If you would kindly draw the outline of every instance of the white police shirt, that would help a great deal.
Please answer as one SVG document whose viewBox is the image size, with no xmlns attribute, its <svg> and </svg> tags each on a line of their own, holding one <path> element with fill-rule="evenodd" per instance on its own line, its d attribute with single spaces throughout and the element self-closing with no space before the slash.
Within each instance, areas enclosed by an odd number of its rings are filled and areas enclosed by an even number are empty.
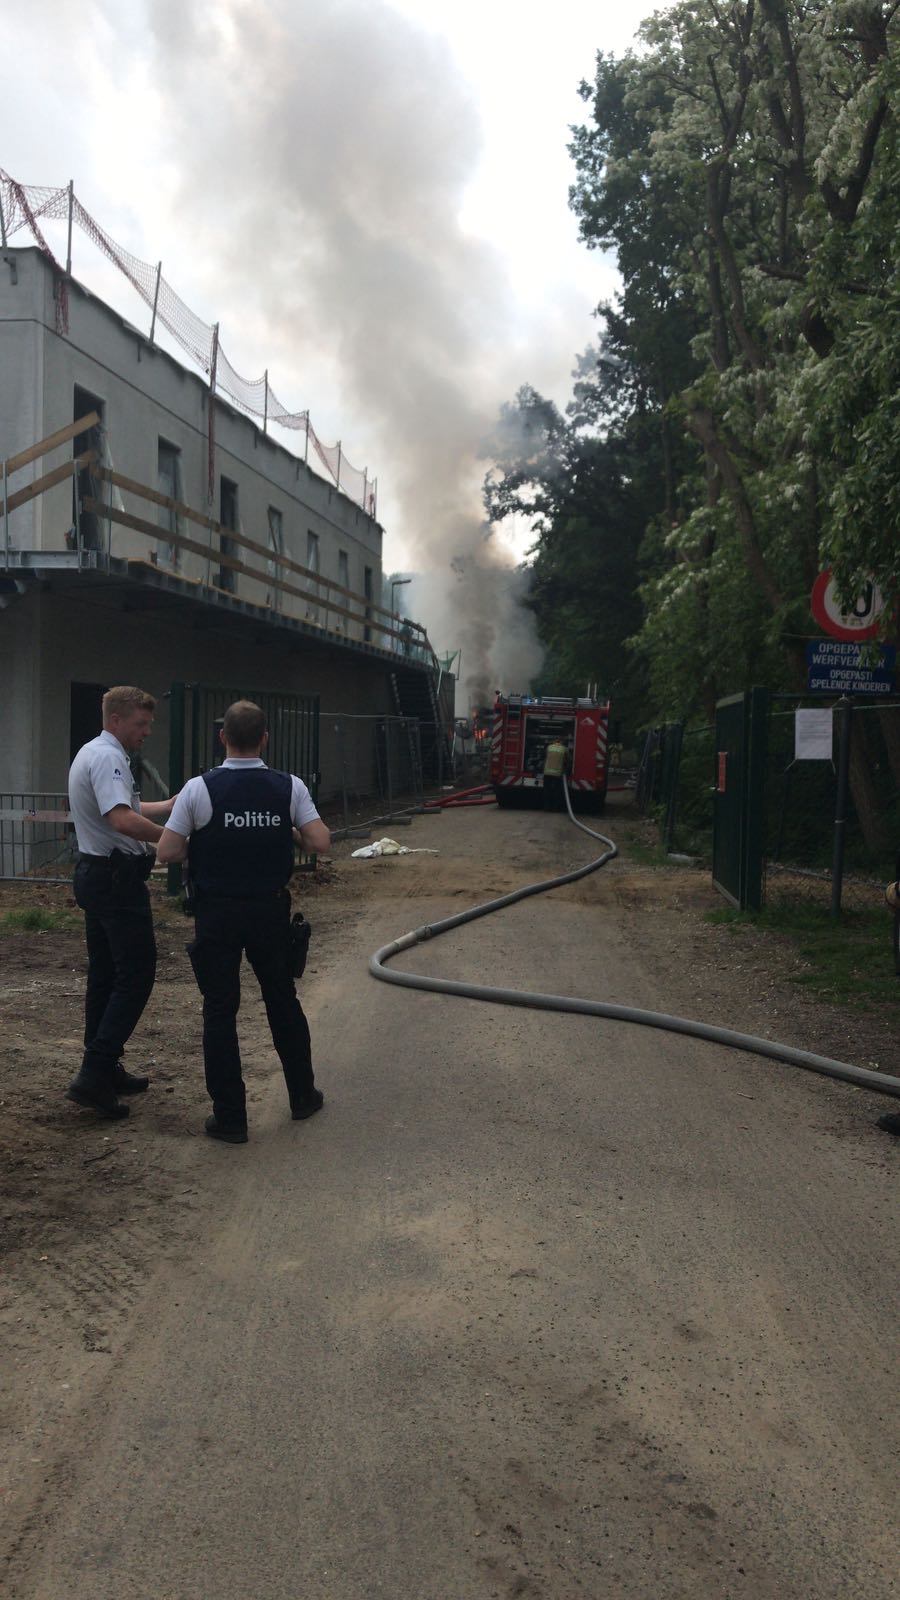
<svg viewBox="0 0 900 1600">
<path fill-rule="evenodd" d="M 172 831 L 186 837 L 206 826 L 213 816 L 212 803 L 208 789 L 201 776 L 190 779 L 181 790 L 165 826 Z M 292 794 L 290 815 L 292 824 L 296 829 L 320 817 L 306 786 L 299 777 L 291 774 Z M 266 764 L 259 758 L 227 758 L 222 764 L 225 768 L 240 769 L 264 768 Z"/>
<path fill-rule="evenodd" d="M 117 832 L 105 818 L 115 806 L 125 804 L 140 814 L 140 793 L 134 781 L 125 749 L 114 735 L 105 730 L 80 749 L 71 765 L 68 782 L 68 800 L 75 826 L 78 848 L 82 853 L 95 856 L 108 856 L 114 848 L 128 854 L 143 855 L 147 852 L 143 842 Z"/>
</svg>

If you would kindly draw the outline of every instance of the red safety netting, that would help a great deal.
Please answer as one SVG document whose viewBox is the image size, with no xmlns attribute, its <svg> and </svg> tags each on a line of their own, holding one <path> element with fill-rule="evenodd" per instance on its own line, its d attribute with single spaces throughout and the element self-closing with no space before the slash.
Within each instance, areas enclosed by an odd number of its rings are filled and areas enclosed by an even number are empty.
<svg viewBox="0 0 900 1600">
<path fill-rule="evenodd" d="M 371 516 L 376 516 L 378 482 L 346 461 L 341 444 L 327 446 L 316 436 L 307 411 L 289 411 L 271 390 L 267 373 L 257 380 L 246 380 L 233 368 L 217 339 L 217 329 L 196 316 L 163 276 L 160 267 L 140 260 L 115 242 L 77 200 L 69 187 L 57 188 L 18 184 L 0 167 L 0 231 L 4 245 L 19 229 L 26 227 L 56 270 L 57 326 L 61 332 L 68 332 L 67 277 L 40 230 L 38 219 L 71 220 L 122 273 L 162 325 L 211 380 L 213 387 L 250 415 L 305 434 L 307 460 L 310 445 L 336 485 Z"/>
</svg>

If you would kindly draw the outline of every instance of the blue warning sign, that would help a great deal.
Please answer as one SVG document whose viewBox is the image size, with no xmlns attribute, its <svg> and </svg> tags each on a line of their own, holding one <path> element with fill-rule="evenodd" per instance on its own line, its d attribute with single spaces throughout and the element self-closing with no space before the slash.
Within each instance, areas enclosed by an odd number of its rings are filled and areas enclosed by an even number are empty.
<svg viewBox="0 0 900 1600">
<path fill-rule="evenodd" d="M 809 640 L 806 647 L 808 673 L 807 686 L 809 692 L 833 695 L 891 695 L 895 684 L 896 648 L 890 645 L 876 646 L 836 639 Z"/>
</svg>

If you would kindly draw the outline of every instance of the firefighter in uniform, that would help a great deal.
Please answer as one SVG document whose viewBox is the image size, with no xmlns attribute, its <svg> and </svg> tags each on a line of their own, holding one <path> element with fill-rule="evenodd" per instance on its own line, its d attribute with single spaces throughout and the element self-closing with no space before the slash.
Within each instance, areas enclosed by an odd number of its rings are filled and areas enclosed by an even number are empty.
<svg viewBox="0 0 900 1600">
<path fill-rule="evenodd" d="M 154 819 L 168 817 L 174 801 L 142 802 L 129 765 L 129 756 L 139 752 L 152 726 L 155 699 L 133 685 L 109 688 L 102 700 L 103 731 L 79 750 L 69 772 L 68 795 L 79 851 L 73 885 L 76 902 L 84 912 L 88 965 L 85 1005 L 85 1049 L 81 1068 L 67 1090 L 68 1099 L 109 1119 L 124 1118 L 130 1111 L 116 1096 L 146 1091 L 150 1079 L 127 1072 L 120 1058 L 152 992 L 156 966 L 156 949 L 147 880 L 154 860 L 150 846 L 161 837 L 162 828 Z"/>
<path fill-rule="evenodd" d="M 546 747 L 543 770 L 543 801 L 545 810 L 564 810 L 563 776 L 568 767 L 568 754 L 567 747 L 558 737 L 554 737 Z"/>
<path fill-rule="evenodd" d="M 187 860 L 195 917 L 195 940 L 188 950 L 203 1001 L 203 1047 L 206 1083 L 214 1111 L 204 1124 L 208 1135 L 234 1144 L 247 1141 L 247 1114 L 236 1022 L 240 1001 L 240 963 L 245 951 L 261 990 L 275 1049 L 282 1065 L 294 1120 L 306 1119 L 322 1107 L 324 1097 L 314 1083 L 309 1028 L 295 991 L 291 948 L 291 904 L 288 883 L 293 871 L 295 837 L 308 851 L 321 852 L 330 847 L 330 834 L 300 778 L 267 768 L 261 757 L 269 738 L 264 712 L 250 701 L 238 701 L 227 710 L 219 737 L 227 753 L 223 765 L 185 784 L 160 841 L 156 858 L 163 864 Z"/>
</svg>

